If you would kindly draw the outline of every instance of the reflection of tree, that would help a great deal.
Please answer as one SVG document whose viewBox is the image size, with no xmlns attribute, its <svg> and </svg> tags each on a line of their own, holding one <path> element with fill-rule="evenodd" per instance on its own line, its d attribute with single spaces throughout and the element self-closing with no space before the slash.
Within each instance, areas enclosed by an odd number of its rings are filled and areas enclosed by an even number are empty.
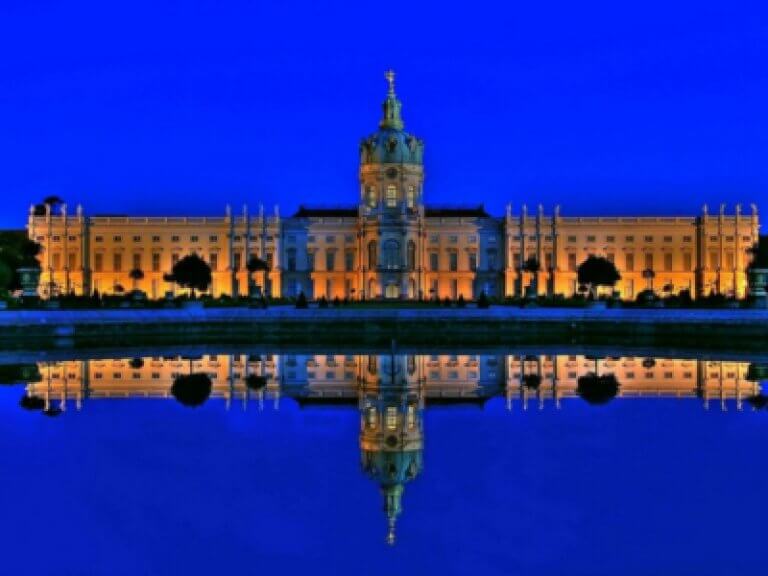
<svg viewBox="0 0 768 576">
<path fill-rule="evenodd" d="M 578 378 L 577 391 L 580 397 L 592 405 L 600 405 L 605 404 L 617 396 L 619 389 L 619 382 L 613 374 L 609 374 L 600 376 L 595 373 L 591 373 Z"/>
<path fill-rule="evenodd" d="M 541 383 L 541 376 L 538 374 L 525 374 L 523 377 L 523 383 L 525 387 L 534 390 L 538 389 Z"/>
<path fill-rule="evenodd" d="M 25 394 L 20 400 L 19 403 L 20 407 L 27 410 L 42 410 L 45 406 L 45 401 L 42 397 L 34 395 L 29 395 Z"/>
<path fill-rule="evenodd" d="M 245 382 L 247 386 L 250 390 L 259 391 L 266 387 L 267 381 L 266 377 L 253 374 L 251 374 L 246 377 Z"/>
<path fill-rule="evenodd" d="M 132 369 L 139 369 L 143 367 L 144 366 L 144 362 L 142 358 L 135 358 L 131 359 L 129 364 Z"/>
<path fill-rule="evenodd" d="M 171 389 L 171 393 L 176 399 L 180 403 L 185 406 L 192 407 L 202 406 L 210 396 L 212 389 L 212 383 L 207 374 L 201 373 L 193 373 L 188 375 L 181 375 L 175 378 Z"/>
<path fill-rule="evenodd" d="M 753 408 L 758 409 L 765 409 L 768 405 L 768 397 L 762 394 L 758 394 L 746 398 L 746 402 L 750 404 Z"/>
<path fill-rule="evenodd" d="M 42 380 L 42 376 L 38 368 L 37 364 L 9 364 L 5 365 L 0 365 L 0 384 L 18 384 L 26 382 L 38 382 Z"/>
</svg>

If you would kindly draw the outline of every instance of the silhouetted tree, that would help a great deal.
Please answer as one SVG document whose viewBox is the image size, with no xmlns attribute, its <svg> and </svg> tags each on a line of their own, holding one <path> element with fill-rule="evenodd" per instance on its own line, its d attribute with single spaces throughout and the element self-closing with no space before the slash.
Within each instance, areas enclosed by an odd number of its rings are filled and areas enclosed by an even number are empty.
<svg viewBox="0 0 768 576">
<path fill-rule="evenodd" d="M 141 358 L 137 357 L 130 360 L 129 365 L 132 369 L 136 370 L 141 369 L 144 365 L 144 360 Z"/>
<path fill-rule="evenodd" d="M 479 295 L 477 304 L 479 309 L 485 309 L 489 307 L 490 303 L 485 291 L 481 291 L 480 295 Z"/>
<path fill-rule="evenodd" d="M 750 405 L 756 409 L 760 410 L 765 409 L 768 405 L 768 396 L 761 394 L 750 396 L 745 399 Z"/>
<path fill-rule="evenodd" d="M 203 292 L 207 290 L 212 281 L 211 268 L 204 260 L 195 254 L 191 254 L 178 261 L 174 266 L 171 275 L 164 277 L 168 280 L 172 281 L 182 287 L 190 290 L 192 300 L 196 297 L 195 290 Z"/>
<path fill-rule="evenodd" d="M 133 268 L 129 273 L 129 277 L 133 282 L 133 290 L 137 290 L 137 286 L 139 281 L 145 277 L 144 272 L 138 268 Z"/>
<path fill-rule="evenodd" d="M 246 265 L 246 268 L 249 274 L 248 276 L 249 290 L 253 283 L 251 275 L 257 272 L 262 272 L 262 293 L 266 296 L 266 275 L 270 268 L 268 263 L 255 255 L 251 255 Z"/>
<path fill-rule="evenodd" d="M 577 274 L 578 276 L 578 282 L 589 286 L 591 298 L 595 298 L 597 294 L 597 288 L 600 286 L 608 286 L 613 287 L 621 278 L 614 264 L 605 258 L 591 255 L 579 265 Z"/>
<path fill-rule="evenodd" d="M 463 308 L 467 305 L 466 304 L 463 294 L 460 294 L 457 301 L 457 307 L 459 308 Z"/>
<path fill-rule="evenodd" d="M 298 309 L 304 309 L 308 308 L 308 302 L 306 297 L 303 291 L 301 291 L 298 296 L 296 300 L 295 307 Z"/>
<path fill-rule="evenodd" d="M 522 270 L 531 274 L 531 282 L 530 286 L 534 294 L 538 294 L 538 273 L 541 268 L 540 263 L 535 256 L 531 256 L 526 259 L 522 266 Z"/>
</svg>

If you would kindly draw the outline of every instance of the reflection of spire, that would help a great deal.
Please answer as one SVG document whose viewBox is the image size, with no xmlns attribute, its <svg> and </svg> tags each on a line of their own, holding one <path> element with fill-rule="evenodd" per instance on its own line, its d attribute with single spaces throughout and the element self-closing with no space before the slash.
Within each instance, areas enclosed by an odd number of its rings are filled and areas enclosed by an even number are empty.
<svg viewBox="0 0 768 576">
<path fill-rule="evenodd" d="M 396 484 L 382 489 L 385 499 L 385 511 L 387 516 L 388 524 L 387 543 L 394 546 L 396 539 L 396 521 L 402 510 L 401 499 L 404 488 L 402 484 Z"/>
</svg>

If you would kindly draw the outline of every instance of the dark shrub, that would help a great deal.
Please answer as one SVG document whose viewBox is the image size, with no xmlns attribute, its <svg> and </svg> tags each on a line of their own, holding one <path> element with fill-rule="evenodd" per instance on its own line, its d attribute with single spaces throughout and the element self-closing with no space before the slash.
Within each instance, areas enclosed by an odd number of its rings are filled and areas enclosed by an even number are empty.
<svg viewBox="0 0 768 576">
<path fill-rule="evenodd" d="M 304 309 L 308 308 L 308 304 L 307 299 L 303 291 L 301 291 L 298 296 L 296 300 L 295 307 L 298 309 Z"/>
<path fill-rule="evenodd" d="M 246 377 L 246 386 L 251 390 L 257 391 L 261 390 L 266 387 L 267 380 L 264 376 L 254 375 L 256 374 L 251 374 Z"/>
</svg>

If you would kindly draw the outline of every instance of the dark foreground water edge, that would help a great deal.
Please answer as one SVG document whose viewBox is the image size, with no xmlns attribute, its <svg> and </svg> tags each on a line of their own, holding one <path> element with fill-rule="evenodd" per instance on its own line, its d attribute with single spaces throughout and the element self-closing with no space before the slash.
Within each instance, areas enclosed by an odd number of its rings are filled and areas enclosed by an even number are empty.
<svg viewBox="0 0 768 576">
<path fill-rule="evenodd" d="M 591 348 L 418 350 L 398 347 L 311 351 L 225 346 L 30 352 L 0 355 L 0 380 L 19 382 L 0 386 L 0 453 L 5 473 L 1 481 L 3 573 L 24 574 L 320 573 L 573 574 L 762 574 L 764 496 L 768 470 L 763 455 L 768 417 L 762 394 L 768 365 L 760 354 L 719 357 L 712 352 L 677 356 L 657 350 Z"/>
</svg>

